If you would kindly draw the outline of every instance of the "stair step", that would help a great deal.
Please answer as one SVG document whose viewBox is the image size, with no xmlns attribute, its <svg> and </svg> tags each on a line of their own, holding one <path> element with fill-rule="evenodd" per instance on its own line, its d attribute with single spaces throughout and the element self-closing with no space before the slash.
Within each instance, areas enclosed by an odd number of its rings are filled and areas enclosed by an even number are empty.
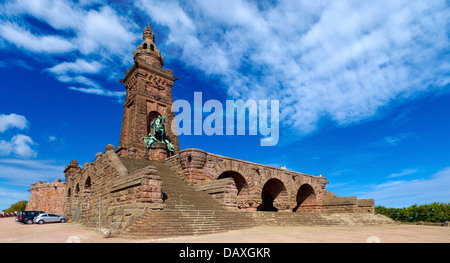
<svg viewBox="0 0 450 263">
<path fill-rule="evenodd" d="M 165 209 L 160 211 L 150 211 L 139 219 L 132 225 L 122 233 L 122 237 L 163 237 L 185 235 L 196 235 L 221 232 L 236 229 L 248 228 L 254 225 L 254 221 L 252 217 L 241 213 L 231 212 L 227 210 L 207 193 L 196 190 L 184 182 L 178 175 L 174 173 L 162 162 L 155 161 L 137 160 L 126 158 L 120 158 L 129 171 L 136 170 L 151 165 L 157 169 L 162 181 L 162 190 L 167 196 L 165 203 Z"/>
<path fill-rule="evenodd" d="M 162 190 L 168 197 L 165 201 L 165 209 L 157 211 L 149 211 L 123 232 L 120 236 L 128 238 L 155 238 L 190 235 L 198 235 L 223 232 L 230 230 L 249 228 L 258 225 L 306 225 L 310 226 L 319 225 L 377 224 L 391 222 L 387 219 L 372 215 L 346 214 L 338 215 L 334 214 L 330 215 L 325 214 L 305 213 L 265 212 L 245 212 L 231 211 L 226 209 L 206 192 L 196 190 L 186 183 L 163 162 L 158 161 L 138 160 L 120 157 L 125 166 L 132 172 L 150 165 L 156 168 L 162 181 Z"/>
</svg>

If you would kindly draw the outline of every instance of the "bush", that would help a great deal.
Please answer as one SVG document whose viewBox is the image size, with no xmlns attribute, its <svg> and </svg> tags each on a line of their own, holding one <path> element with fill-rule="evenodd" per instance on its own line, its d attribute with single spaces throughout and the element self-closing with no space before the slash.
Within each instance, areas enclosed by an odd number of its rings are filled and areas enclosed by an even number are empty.
<svg viewBox="0 0 450 263">
<path fill-rule="evenodd" d="M 28 201 L 24 200 L 22 200 L 10 206 L 10 208 L 3 210 L 2 211 L 6 213 L 14 213 L 16 211 L 24 211 L 26 208 Z"/>
<path fill-rule="evenodd" d="M 434 202 L 435 203 L 420 205 L 415 204 L 406 208 L 387 208 L 383 206 L 375 206 L 375 212 L 386 216 L 396 221 L 403 222 L 421 222 L 419 221 L 428 222 L 443 222 L 450 221 L 450 204 Z"/>
</svg>

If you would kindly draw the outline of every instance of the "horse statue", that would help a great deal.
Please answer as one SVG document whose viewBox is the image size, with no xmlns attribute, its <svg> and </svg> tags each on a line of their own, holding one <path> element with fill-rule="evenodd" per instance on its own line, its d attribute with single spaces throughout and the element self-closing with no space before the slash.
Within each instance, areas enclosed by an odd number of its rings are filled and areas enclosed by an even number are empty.
<svg viewBox="0 0 450 263">
<path fill-rule="evenodd" d="M 150 126 L 152 128 L 152 132 L 147 135 L 149 136 L 145 137 L 142 137 L 146 146 L 147 149 L 153 148 L 153 144 L 156 142 L 161 142 L 166 144 L 167 148 L 173 156 L 174 153 L 175 155 L 174 147 L 171 143 L 170 137 L 166 134 L 165 129 L 165 117 L 164 117 L 160 115 L 161 116 L 159 116 L 153 120 Z"/>
</svg>

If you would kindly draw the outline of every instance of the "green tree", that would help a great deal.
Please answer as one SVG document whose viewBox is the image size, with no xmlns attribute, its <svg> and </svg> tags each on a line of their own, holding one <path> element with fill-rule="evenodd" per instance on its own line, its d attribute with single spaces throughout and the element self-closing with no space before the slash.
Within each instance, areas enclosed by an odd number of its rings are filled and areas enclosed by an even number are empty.
<svg viewBox="0 0 450 263">
<path fill-rule="evenodd" d="M 387 208 L 383 206 L 376 206 L 374 211 L 378 214 L 382 214 L 396 221 L 403 222 L 443 222 L 450 221 L 450 203 L 443 203 L 433 202 L 435 203 L 419 205 L 415 204 L 408 207 L 400 208 Z"/>
<path fill-rule="evenodd" d="M 20 201 L 11 205 L 8 209 L 2 210 L 3 212 L 8 213 L 12 213 L 16 211 L 24 211 L 26 208 L 28 201 L 24 200 L 23 200 L 21 201 Z"/>
</svg>

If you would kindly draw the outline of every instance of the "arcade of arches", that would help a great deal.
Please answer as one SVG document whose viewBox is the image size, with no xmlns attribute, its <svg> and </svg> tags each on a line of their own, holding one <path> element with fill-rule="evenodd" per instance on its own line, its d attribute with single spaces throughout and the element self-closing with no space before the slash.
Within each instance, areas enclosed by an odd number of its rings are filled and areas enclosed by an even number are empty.
<svg viewBox="0 0 450 263">
<path fill-rule="evenodd" d="M 215 198 L 221 201 L 227 208 L 254 211 L 281 211 L 304 212 L 321 212 L 326 193 L 325 188 L 327 182 L 326 177 L 314 176 L 235 159 L 209 153 L 196 149 L 187 149 L 182 151 L 177 155 L 167 159 L 167 163 L 171 166 L 173 171 L 179 171 L 179 175 L 188 183 L 193 186 L 206 191 L 210 187 L 217 187 L 219 181 L 228 179 L 229 183 L 223 184 L 223 191 L 219 192 L 220 197 Z"/>
</svg>

